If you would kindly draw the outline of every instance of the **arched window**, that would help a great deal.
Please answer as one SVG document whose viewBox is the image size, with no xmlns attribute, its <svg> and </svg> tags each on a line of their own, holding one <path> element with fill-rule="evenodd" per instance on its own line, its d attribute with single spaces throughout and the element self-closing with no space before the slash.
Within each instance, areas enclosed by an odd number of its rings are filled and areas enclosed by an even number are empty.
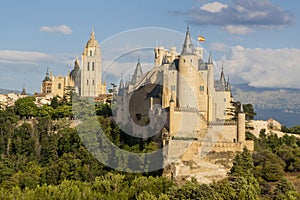
<svg viewBox="0 0 300 200">
<path fill-rule="evenodd" d="M 90 67 L 90 63 L 88 61 L 87 65 L 87 69 L 89 72 Z"/>
<path fill-rule="evenodd" d="M 87 86 L 89 82 L 87 79 Z"/>
<path fill-rule="evenodd" d="M 92 56 L 92 50 L 90 50 L 90 56 Z"/>
<path fill-rule="evenodd" d="M 92 62 L 92 71 L 94 71 L 94 62 Z"/>
<path fill-rule="evenodd" d="M 61 83 L 58 83 L 58 89 L 61 89 Z"/>
</svg>

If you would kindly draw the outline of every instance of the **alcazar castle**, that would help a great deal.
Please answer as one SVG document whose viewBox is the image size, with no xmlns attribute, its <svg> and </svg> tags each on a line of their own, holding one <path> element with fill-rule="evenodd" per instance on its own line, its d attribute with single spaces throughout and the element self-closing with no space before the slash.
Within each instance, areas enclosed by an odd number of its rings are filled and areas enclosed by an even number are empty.
<svg viewBox="0 0 300 200">
<path fill-rule="evenodd" d="M 226 81 L 223 69 L 219 78 L 215 79 L 215 67 L 211 52 L 207 61 L 203 60 L 203 49 L 199 47 L 194 47 L 190 35 L 188 28 L 179 54 L 174 46 L 168 50 L 161 46 L 154 49 L 154 65 L 152 69 L 144 74 L 142 70 L 142 64 L 138 62 L 130 80 L 120 81 L 116 97 L 116 122 L 122 126 L 132 125 L 131 129 L 135 136 L 147 138 L 146 128 L 154 131 L 158 130 L 161 135 L 162 145 L 167 146 L 164 156 L 164 162 L 169 163 L 164 175 L 175 179 L 195 177 L 199 182 L 208 183 L 225 177 L 229 169 L 235 153 L 242 151 L 245 146 L 250 150 L 254 149 L 253 141 L 245 140 L 245 114 L 241 112 L 236 114 L 229 80 Z M 106 93 L 106 84 L 102 82 L 101 78 L 102 67 L 100 47 L 93 32 L 85 47 L 80 61 L 76 58 L 74 69 L 65 77 L 56 77 L 48 73 L 42 83 L 42 93 L 55 93 L 59 95 L 64 95 L 66 86 L 72 86 L 81 97 L 95 98 Z"/>
</svg>

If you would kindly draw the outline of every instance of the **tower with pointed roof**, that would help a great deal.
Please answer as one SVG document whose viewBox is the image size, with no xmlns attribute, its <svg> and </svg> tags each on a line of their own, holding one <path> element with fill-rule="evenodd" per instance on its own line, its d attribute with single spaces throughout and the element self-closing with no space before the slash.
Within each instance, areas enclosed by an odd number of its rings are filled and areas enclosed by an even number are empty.
<svg viewBox="0 0 300 200">
<path fill-rule="evenodd" d="M 79 90 L 80 96 L 85 97 L 95 97 L 99 95 L 100 94 L 104 94 L 106 89 L 106 85 L 102 83 L 102 72 L 101 53 L 99 44 L 95 37 L 95 34 L 93 29 L 90 35 L 90 36 L 90 37 L 84 49 L 84 52 L 82 53 L 80 79 L 80 88 Z"/>
<path fill-rule="evenodd" d="M 47 93 L 51 93 L 52 91 L 52 81 L 50 77 L 49 70 L 49 68 L 47 68 L 47 71 L 45 76 L 42 82 L 42 91 L 40 92 L 47 94 Z"/>
<path fill-rule="evenodd" d="M 154 65 L 152 69 L 143 75 L 140 62 L 136 65 L 134 73 L 124 86 L 122 78 L 119 87 L 117 110 L 117 122 L 125 127 L 131 127 L 130 130 L 134 133 L 146 129 L 155 130 L 155 125 L 162 121 L 160 113 L 167 112 L 167 117 L 162 134 L 162 145 L 168 144 L 164 156 L 166 164 L 182 151 L 181 157 L 175 163 L 171 163 L 172 176 L 176 179 L 181 176 L 186 177 L 189 173 L 195 177 L 195 171 L 199 172 L 203 171 L 204 175 L 200 177 L 198 181 L 208 173 L 219 174 L 219 171 L 205 171 L 201 162 L 202 155 L 213 151 L 216 152 L 231 151 L 236 152 L 241 151 L 245 145 L 248 149 L 253 150 L 253 142 L 245 141 L 245 119 L 241 113 L 236 119 L 234 111 L 233 101 L 229 79 L 226 81 L 223 67 L 219 78 L 215 79 L 215 66 L 211 51 L 206 62 L 203 59 L 203 49 L 199 47 L 194 47 L 192 41 L 189 28 L 187 28 L 181 52 L 177 53 L 175 47 L 171 47 L 169 51 L 162 46 L 154 47 Z M 131 128 L 132 121 L 135 124 Z M 188 163 L 193 163 L 190 167 Z M 154 120 L 155 123 L 151 125 Z"/>
</svg>

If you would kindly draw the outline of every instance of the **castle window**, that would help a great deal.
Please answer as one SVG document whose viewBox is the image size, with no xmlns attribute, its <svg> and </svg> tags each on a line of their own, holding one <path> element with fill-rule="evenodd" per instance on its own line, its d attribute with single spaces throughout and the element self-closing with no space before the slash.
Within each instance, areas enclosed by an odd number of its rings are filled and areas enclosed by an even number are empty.
<svg viewBox="0 0 300 200">
<path fill-rule="evenodd" d="M 203 92 L 204 92 L 204 85 L 201 85 L 200 87 L 200 91 Z"/>
<path fill-rule="evenodd" d="M 92 71 L 94 71 L 94 62 L 92 62 Z"/>
<path fill-rule="evenodd" d="M 224 98 L 224 102 L 226 102 L 226 98 Z"/>
<path fill-rule="evenodd" d="M 61 89 L 61 83 L 58 83 L 58 89 Z"/>
<path fill-rule="evenodd" d="M 88 86 L 88 82 L 89 82 L 87 79 L 87 84 Z"/>
<path fill-rule="evenodd" d="M 171 90 L 174 91 L 176 90 L 176 86 L 175 85 L 171 85 Z"/>
<path fill-rule="evenodd" d="M 92 82 L 93 86 L 94 84 L 94 79 Z"/>
<path fill-rule="evenodd" d="M 87 69 L 89 72 L 90 67 L 90 63 L 88 61 L 87 65 Z"/>
<path fill-rule="evenodd" d="M 90 56 L 92 56 L 92 50 L 90 50 Z"/>
</svg>

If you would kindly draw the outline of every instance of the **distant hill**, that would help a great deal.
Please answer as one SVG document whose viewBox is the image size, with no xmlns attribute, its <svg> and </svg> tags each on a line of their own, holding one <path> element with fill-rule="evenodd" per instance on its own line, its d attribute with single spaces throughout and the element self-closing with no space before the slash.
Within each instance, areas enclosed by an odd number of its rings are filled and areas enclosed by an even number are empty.
<svg viewBox="0 0 300 200">
<path fill-rule="evenodd" d="M 4 94 L 13 93 L 20 93 L 22 92 L 14 90 L 2 89 L 0 87 L 0 94 Z"/>
<path fill-rule="evenodd" d="M 255 88 L 250 86 L 246 84 L 232 84 L 232 90 L 233 96 L 235 101 L 239 101 L 243 104 L 249 103 L 253 104 L 255 110 L 257 114 L 255 119 L 259 119 L 266 120 L 270 118 L 273 118 L 280 122 L 280 123 L 289 127 L 293 126 L 300 125 L 300 89 L 292 89 L 270 88 Z"/>
</svg>

